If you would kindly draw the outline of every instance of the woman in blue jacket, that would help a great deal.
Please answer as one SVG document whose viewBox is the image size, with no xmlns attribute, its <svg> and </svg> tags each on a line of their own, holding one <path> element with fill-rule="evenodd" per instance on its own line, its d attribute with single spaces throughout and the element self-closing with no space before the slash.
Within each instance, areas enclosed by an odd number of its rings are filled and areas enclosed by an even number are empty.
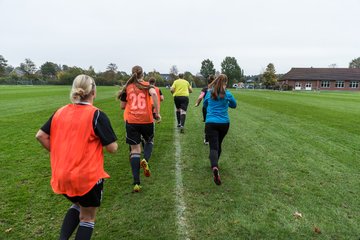
<svg viewBox="0 0 360 240">
<path fill-rule="evenodd" d="M 217 185 L 221 185 L 221 181 L 219 172 L 218 163 L 221 153 L 221 146 L 222 142 L 228 131 L 230 124 L 228 113 L 228 107 L 232 108 L 236 108 L 236 101 L 232 94 L 227 90 L 226 91 L 226 86 L 228 82 L 228 77 L 224 74 L 220 74 L 209 86 L 209 91 L 206 95 L 204 101 L 204 107 L 206 107 L 207 111 L 205 126 L 205 131 L 207 136 L 209 140 L 210 152 L 209 156 L 214 177 L 214 181 Z"/>
</svg>

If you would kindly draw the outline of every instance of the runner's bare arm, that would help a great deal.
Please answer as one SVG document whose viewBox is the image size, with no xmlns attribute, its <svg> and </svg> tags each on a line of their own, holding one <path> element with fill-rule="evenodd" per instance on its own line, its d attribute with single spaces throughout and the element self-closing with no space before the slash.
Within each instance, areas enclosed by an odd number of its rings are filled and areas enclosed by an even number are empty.
<svg viewBox="0 0 360 240">
<path fill-rule="evenodd" d="M 105 146 L 105 148 L 107 151 L 107 152 L 111 153 L 115 153 L 117 151 L 118 147 L 118 146 L 117 142 L 112 142 L 114 143 L 111 143 Z"/>
<path fill-rule="evenodd" d="M 37 133 L 35 137 L 36 137 L 36 139 L 40 142 L 42 146 L 50 152 L 50 135 L 49 135 L 40 129 Z"/>
</svg>

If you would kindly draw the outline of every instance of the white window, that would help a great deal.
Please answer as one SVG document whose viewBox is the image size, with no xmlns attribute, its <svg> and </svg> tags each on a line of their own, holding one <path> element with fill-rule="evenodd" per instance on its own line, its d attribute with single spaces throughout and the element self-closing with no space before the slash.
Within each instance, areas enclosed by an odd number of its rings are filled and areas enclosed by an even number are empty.
<svg viewBox="0 0 360 240">
<path fill-rule="evenodd" d="M 312 87 L 312 83 L 311 82 L 307 82 L 305 86 L 305 88 L 311 88 Z"/>
<path fill-rule="evenodd" d="M 349 85 L 350 88 L 358 88 L 359 86 L 359 82 L 357 81 L 351 81 Z"/>
<path fill-rule="evenodd" d="M 330 86 L 330 81 L 321 81 L 321 88 L 329 88 Z"/>
<path fill-rule="evenodd" d="M 301 83 L 300 82 L 296 82 L 295 85 L 295 90 L 301 90 Z"/>
<path fill-rule="evenodd" d="M 344 81 L 336 81 L 335 87 L 338 88 L 344 88 Z"/>
</svg>

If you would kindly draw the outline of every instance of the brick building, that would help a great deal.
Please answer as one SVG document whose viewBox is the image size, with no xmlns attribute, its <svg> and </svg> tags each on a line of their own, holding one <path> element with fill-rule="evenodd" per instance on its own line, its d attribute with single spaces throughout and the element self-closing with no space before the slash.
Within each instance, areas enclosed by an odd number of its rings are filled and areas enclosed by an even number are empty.
<svg viewBox="0 0 360 240">
<path fill-rule="evenodd" d="M 289 72 L 282 76 L 279 81 L 281 85 L 286 84 L 293 87 L 294 90 L 343 90 L 360 91 L 360 68 L 292 68 Z"/>
</svg>

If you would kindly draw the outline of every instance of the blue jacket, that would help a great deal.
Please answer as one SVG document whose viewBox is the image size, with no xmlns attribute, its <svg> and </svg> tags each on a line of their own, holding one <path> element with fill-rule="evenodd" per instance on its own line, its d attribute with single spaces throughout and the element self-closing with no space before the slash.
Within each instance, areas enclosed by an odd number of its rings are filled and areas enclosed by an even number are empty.
<svg viewBox="0 0 360 240">
<path fill-rule="evenodd" d="M 230 121 L 228 115 L 228 107 L 232 108 L 236 108 L 237 104 L 235 99 L 231 93 L 227 90 L 225 92 L 225 96 L 222 100 L 219 96 L 217 100 L 212 99 L 211 96 L 211 91 L 213 90 L 208 90 L 210 91 L 206 94 L 203 105 L 207 108 L 206 123 L 229 123 Z"/>
</svg>

